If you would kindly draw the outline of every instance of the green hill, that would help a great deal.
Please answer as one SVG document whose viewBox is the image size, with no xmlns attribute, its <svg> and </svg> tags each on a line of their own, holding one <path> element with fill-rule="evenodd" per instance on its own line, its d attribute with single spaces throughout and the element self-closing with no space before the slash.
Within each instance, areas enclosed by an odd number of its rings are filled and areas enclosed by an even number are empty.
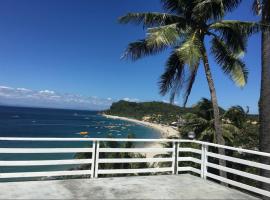
<svg viewBox="0 0 270 200">
<path fill-rule="evenodd" d="M 197 106 L 185 108 L 170 104 L 161 102 L 139 102 L 141 103 L 131 102 L 130 102 L 122 100 L 112 104 L 109 110 L 105 111 L 105 114 L 118 116 L 132 118 L 140 120 L 144 120 L 159 123 L 165 124 L 169 124 L 175 121 L 178 121 L 181 116 L 182 115 L 188 113 L 197 113 L 199 108 Z M 248 117 L 252 120 L 255 120 L 259 117 L 256 115 L 249 115 Z M 226 111 L 222 108 L 220 108 L 220 113 L 224 113 Z"/>
<path fill-rule="evenodd" d="M 183 114 L 189 112 L 193 112 L 193 108 L 184 108 L 174 105 L 166 103 L 160 102 L 145 102 L 139 103 L 133 102 L 129 102 L 121 100 L 121 101 L 112 104 L 112 105 L 109 110 L 105 112 L 106 114 L 119 116 L 133 118 L 141 120 L 144 119 L 149 119 L 149 121 L 154 121 L 159 123 L 162 122 L 163 124 L 167 124 L 177 120 Z"/>
</svg>

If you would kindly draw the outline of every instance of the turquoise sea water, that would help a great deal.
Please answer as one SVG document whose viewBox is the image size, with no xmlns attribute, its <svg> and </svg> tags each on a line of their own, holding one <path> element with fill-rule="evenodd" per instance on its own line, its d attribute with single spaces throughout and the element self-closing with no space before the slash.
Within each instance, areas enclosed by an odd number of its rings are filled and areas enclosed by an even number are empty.
<svg viewBox="0 0 270 200">
<path fill-rule="evenodd" d="M 79 132 L 84 131 L 89 131 L 89 137 L 106 137 L 110 132 L 115 137 L 126 137 L 128 133 L 135 133 L 137 138 L 154 138 L 159 137 L 158 133 L 154 130 L 133 123 L 120 120 L 108 119 L 98 114 L 98 112 L 92 111 L 63 110 L 57 109 L 24 108 L 16 107 L 6 107 L 0 106 L 0 136 L 3 137 L 71 137 L 81 137 Z"/>
<path fill-rule="evenodd" d="M 0 137 L 50 137 L 73 138 L 80 138 L 87 137 L 98 138 L 105 138 L 110 134 L 116 138 L 126 138 L 129 133 L 134 134 L 136 138 L 159 138 L 159 134 L 156 130 L 130 122 L 106 118 L 98 114 L 98 112 L 92 111 L 65 110 L 59 109 L 22 108 L 18 107 L 8 107 L 0 106 Z M 82 147 L 90 146 L 90 143 L 84 142 L 14 142 L 0 141 L 0 148 L 9 147 L 17 148 L 24 147 L 40 148 L 51 147 L 59 148 Z M 0 160 L 40 160 L 63 159 L 72 159 L 75 154 L 0 154 Z M 74 166 L 63 165 L 65 166 L 46 166 L 24 167 L 0 167 L 0 173 L 7 172 L 41 171 L 52 171 L 69 169 Z M 89 136 L 81 136 L 80 132 L 85 131 L 89 132 Z"/>
</svg>

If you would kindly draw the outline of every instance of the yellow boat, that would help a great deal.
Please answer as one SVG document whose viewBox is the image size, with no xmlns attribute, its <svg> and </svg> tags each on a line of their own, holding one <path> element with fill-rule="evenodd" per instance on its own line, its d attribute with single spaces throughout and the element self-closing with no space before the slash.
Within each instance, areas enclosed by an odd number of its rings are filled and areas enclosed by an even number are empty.
<svg viewBox="0 0 270 200">
<path fill-rule="evenodd" d="M 80 132 L 80 135 L 86 135 L 90 134 L 86 131 L 84 132 Z"/>
</svg>

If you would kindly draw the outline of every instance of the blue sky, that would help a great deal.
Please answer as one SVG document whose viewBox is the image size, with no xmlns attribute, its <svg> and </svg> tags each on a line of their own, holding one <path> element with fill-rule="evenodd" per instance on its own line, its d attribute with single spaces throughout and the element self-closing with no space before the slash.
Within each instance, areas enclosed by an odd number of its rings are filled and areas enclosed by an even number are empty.
<svg viewBox="0 0 270 200">
<path fill-rule="evenodd" d="M 146 34 L 140 26 L 124 25 L 117 24 L 117 18 L 129 12 L 158 11 L 162 10 L 158 0 L 51 0 L 2 0 L 0 6 L 0 103 L 42 106 L 48 106 L 99 109 L 107 108 L 112 101 L 121 99 L 145 101 L 155 100 L 160 101 L 165 101 L 169 98 L 159 96 L 157 80 L 163 71 L 167 53 L 152 57 L 145 58 L 134 63 L 127 61 L 120 60 L 121 55 L 129 42 L 143 38 Z M 260 83 L 260 34 L 250 37 L 248 52 L 245 56 L 245 60 L 249 68 L 250 74 L 247 86 L 243 89 L 237 88 L 220 70 L 217 64 L 210 60 L 220 105 L 226 108 L 234 105 L 249 106 L 252 113 L 257 113 Z M 203 97 L 209 97 L 209 91 L 202 68 L 199 73 L 188 105 L 192 105 Z M 229 19 L 256 20 L 250 9 L 252 0 L 245 0 L 237 11 L 226 17 Z M 182 101 L 181 95 L 178 100 L 179 105 Z M 72 98 L 69 103 L 68 97 Z"/>
</svg>

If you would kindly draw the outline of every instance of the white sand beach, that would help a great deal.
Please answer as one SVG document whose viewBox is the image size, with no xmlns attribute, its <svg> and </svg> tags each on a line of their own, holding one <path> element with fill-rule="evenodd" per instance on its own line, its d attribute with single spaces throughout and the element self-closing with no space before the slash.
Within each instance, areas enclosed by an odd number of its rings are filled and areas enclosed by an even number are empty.
<svg viewBox="0 0 270 200">
<path fill-rule="evenodd" d="M 177 137 L 179 136 L 179 134 L 177 130 L 169 126 L 158 124 L 147 122 L 125 117 L 113 116 L 111 115 L 101 114 L 105 117 L 113 119 L 118 119 L 132 122 L 145 126 L 158 130 L 160 133 L 160 138 Z M 162 147 L 162 143 L 149 143 L 148 147 L 154 148 L 158 148 Z M 147 152 L 149 153 L 145 153 L 145 156 L 148 157 L 153 157 L 158 154 L 156 153 L 151 152 L 153 153 Z"/>
<path fill-rule="evenodd" d="M 117 116 L 103 114 L 103 116 L 109 118 L 114 119 L 118 119 L 132 122 L 145 126 L 158 130 L 160 133 L 160 138 L 176 137 L 180 135 L 179 134 L 177 130 L 172 127 L 165 125 L 157 124 L 149 122 L 143 121 L 142 121 L 135 119 L 125 117 L 121 117 Z"/>
</svg>

